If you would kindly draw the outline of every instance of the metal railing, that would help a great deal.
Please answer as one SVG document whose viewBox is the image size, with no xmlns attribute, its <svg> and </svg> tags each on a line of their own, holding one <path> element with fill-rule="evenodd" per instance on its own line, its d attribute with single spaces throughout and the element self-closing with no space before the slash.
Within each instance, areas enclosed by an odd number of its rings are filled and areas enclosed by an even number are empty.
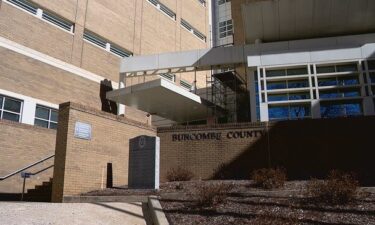
<svg viewBox="0 0 375 225">
<path fill-rule="evenodd" d="M 24 171 L 41 163 L 49 159 L 54 157 L 56 155 L 54 154 L 52 155 L 51 155 L 45 158 L 38 161 L 27 166 L 13 172 L 5 176 L 1 177 L 0 176 L 0 181 L 2 181 L 15 175 Z"/>
</svg>

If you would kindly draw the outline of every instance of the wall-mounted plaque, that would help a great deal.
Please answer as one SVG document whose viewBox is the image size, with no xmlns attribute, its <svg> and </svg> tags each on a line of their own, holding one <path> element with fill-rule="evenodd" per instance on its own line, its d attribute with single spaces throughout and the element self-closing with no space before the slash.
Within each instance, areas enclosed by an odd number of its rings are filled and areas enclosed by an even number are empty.
<svg viewBox="0 0 375 225">
<path fill-rule="evenodd" d="M 91 140 L 92 136 L 92 129 L 90 124 L 80 122 L 76 122 L 75 125 L 74 137 L 87 140 Z"/>
</svg>

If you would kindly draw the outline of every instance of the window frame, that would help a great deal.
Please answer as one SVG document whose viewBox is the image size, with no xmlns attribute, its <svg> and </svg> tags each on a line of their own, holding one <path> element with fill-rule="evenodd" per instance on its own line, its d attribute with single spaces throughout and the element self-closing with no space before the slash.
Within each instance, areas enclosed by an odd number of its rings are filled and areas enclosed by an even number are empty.
<svg viewBox="0 0 375 225">
<path fill-rule="evenodd" d="M 20 116 L 19 117 L 18 121 L 10 120 L 7 121 L 12 121 L 20 123 L 22 119 L 23 105 L 23 100 L 22 100 L 15 98 L 7 96 L 0 94 L 0 98 L 2 98 L 2 101 L 0 107 L 0 120 L 6 120 L 8 119 L 3 119 L 3 116 L 4 112 L 16 115 Z M 20 104 L 20 111 L 19 113 L 11 111 L 4 109 L 6 99 L 8 99 L 19 102 Z"/>
<path fill-rule="evenodd" d="M 58 113 L 58 109 L 56 109 L 49 107 L 43 105 L 37 104 L 35 110 L 34 121 L 34 125 L 36 126 L 43 127 L 36 124 L 35 121 L 38 120 L 43 121 L 48 123 L 48 127 L 44 127 L 44 128 L 53 129 L 55 128 L 51 128 L 51 123 L 55 124 L 57 129 L 57 127 L 58 121 L 54 121 L 51 119 L 52 113 L 54 110 L 57 114 Z M 47 109 L 48 111 L 48 120 L 47 120 L 43 118 L 37 117 L 37 107 Z"/>
</svg>

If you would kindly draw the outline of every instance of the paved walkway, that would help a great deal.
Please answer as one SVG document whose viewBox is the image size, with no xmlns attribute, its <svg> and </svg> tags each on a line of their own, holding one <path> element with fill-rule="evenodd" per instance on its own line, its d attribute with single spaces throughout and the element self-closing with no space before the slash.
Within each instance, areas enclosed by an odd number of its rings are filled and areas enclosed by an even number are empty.
<svg viewBox="0 0 375 225">
<path fill-rule="evenodd" d="M 31 203 L 9 202 L 0 202 L 0 224 L 13 225 L 71 225 L 69 224 L 80 225 L 87 224 L 92 225 L 96 224 L 101 225 L 111 224 L 112 225 L 122 224 L 131 225 L 146 225 L 146 224 L 142 210 L 142 203 L 66 203 L 62 204 L 58 203 Z"/>
</svg>

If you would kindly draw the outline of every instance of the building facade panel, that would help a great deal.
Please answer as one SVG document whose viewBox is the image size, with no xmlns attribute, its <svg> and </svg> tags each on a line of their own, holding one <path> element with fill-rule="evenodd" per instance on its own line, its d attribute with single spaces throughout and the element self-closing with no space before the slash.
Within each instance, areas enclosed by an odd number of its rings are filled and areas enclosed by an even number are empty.
<svg viewBox="0 0 375 225">
<path fill-rule="evenodd" d="M 42 7 L 51 11 L 55 12 L 65 18 L 71 21 L 75 21 L 76 19 L 77 2 L 80 1 L 85 1 L 83 0 L 64 0 L 63 4 L 62 5 L 60 1 L 42 0 L 33 0 L 33 1 Z"/>
<path fill-rule="evenodd" d="M 4 2 L 2 4 L 0 16 L 0 35 L 3 37 L 16 42 L 27 47 L 31 48 L 51 56 L 69 63 L 71 62 L 71 56 L 73 41 L 73 34 L 63 30 L 45 21 L 8 3 Z"/>
</svg>

